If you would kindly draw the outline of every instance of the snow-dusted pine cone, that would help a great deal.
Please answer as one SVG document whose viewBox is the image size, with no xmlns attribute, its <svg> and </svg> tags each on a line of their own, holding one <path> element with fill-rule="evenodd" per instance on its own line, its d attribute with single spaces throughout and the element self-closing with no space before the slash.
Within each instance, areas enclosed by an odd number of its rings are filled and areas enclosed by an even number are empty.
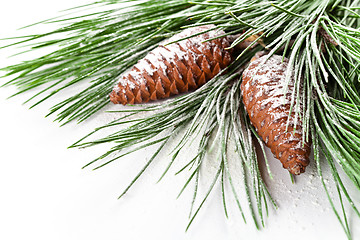
<svg viewBox="0 0 360 240">
<path fill-rule="evenodd" d="M 282 163 L 284 168 L 297 175 L 305 171 L 305 167 L 309 164 L 310 142 L 303 142 L 302 123 L 300 116 L 295 114 L 294 109 L 289 117 L 291 102 L 291 94 L 294 89 L 294 77 L 291 77 L 288 87 L 288 92 L 284 99 L 284 90 L 285 74 L 288 64 L 288 59 L 282 60 L 282 56 L 276 55 L 272 56 L 265 62 L 267 55 L 258 58 L 256 56 L 244 72 L 243 72 L 241 88 L 243 97 L 243 101 L 250 118 L 251 122 L 260 136 L 273 153 Z M 301 112 L 304 106 L 299 103 Z M 286 131 L 286 126 L 289 119 L 288 129 Z M 295 121 L 296 127 L 294 132 Z"/>
<path fill-rule="evenodd" d="M 175 43 L 167 45 L 166 44 L 200 32 L 208 30 L 215 27 L 214 25 L 207 25 L 187 29 L 173 36 L 151 51 L 128 71 L 121 75 L 118 82 L 110 95 L 110 100 L 114 103 L 128 104 L 141 103 L 164 98 L 190 90 L 198 88 L 230 64 L 231 60 L 231 50 L 224 50 L 231 45 L 226 37 L 204 42 L 206 40 L 224 34 L 224 31 L 210 31 L 200 35 Z"/>
</svg>

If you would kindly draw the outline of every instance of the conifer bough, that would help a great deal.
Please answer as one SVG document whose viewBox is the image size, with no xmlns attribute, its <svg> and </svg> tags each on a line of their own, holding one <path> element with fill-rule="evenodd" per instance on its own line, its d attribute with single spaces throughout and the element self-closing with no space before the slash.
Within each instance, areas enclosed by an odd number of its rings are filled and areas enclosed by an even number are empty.
<svg viewBox="0 0 360 240">
<path fill-rule="evenodd" d="M 159 153 L 175 135 L 181 135 L 180 140 L 172 152 L 173 156 L 162 176 L 166 173 L 188 142 L 197 154 L 178 173 L 188 169 L 191 173 L 180 194 L 194 181 L 195 186 L 190 213 L 190 226 L 217 182 L 221 184 L 224 209 L 227 216 L 225 184 L 229 184 L 241 214 L 245 222 L 245 215 L 237 192 L 240 188 L 247 196 L 245 200 L 256 227 L 262 226 L 270 204 L 276 208 L 276 204 L 268 191 L 258 164 L 254 141 L 272 142 L 270 147 L 286 168 L 296 174 L 303 171 L 307 164 L 308 148 L 312 147 L 318 179 L 324 187 L 327 198 L 348 239 L 352 239 L 346 202 L 360 218 L 357 206 L 343 181 L 342 172 L 351 182 L 356 189 L 360 192 L 360 42 L 360 0 L 276 0 L 272 1 L 254 0 L 201 0 L 194 2 L 182 0 L 101 0 L 68 11 L 61 17 L 46 20 L 41 23 L 62 22 L 62 26 L 52 31 L 15 38 L 16 42 L 7 46 L 18 45 L 34 50 L 56 45 L 56 50 L 40 57 L 3 68 L 12 79 L 3 85 L 14 85 L 20 88 L 16 95 L 35 89 L 37 93 L 26 102 L 34 101 L 32 108 L 68 88 L 75 90 L 75 94 L 52 107 L 49 114 L 58 114 L 56 120 L 65 124 L 75 120 L 81 123 L 109 104 L 109 96 L 116 85 L 112 100 L 121 104 L 141 103 L 194 89 L 194 91 L 154 104 L 118 110 L 130 114 L 98 128 L 70 147 L 86 147 L 107 143 L 114 145 L 104 153 L 86 166 L 99 164 L 93 169 L 98 169 L 140 149 L 158 144 L 159 148 L 121 195 L 123 196 L 154 160 Z M 291 153 L 276 147 L 276 137 L 263 129 L 267 124 L 275 127 L 274 119 L 261 116 L 262 111 L 277 112 L 278 108 L 265 107 L 252 101 L 251 94 L 243 85 L 244 99 L 241 93 L 241 81 L 251 82 L 248 69 L 241 78 L 241 71 L 255 54 L 265 48 L 268 52 L 269 61 L 281 58 L 273 55 L 281 52 L 287 69 L 279 71 L 285 98 L 275 96 L 276 102 L 285 100 L 284 113 L 288 114 L 287 123 L 283 117 L 278 129 L 287 131 L 290 138 L 281 142 L 289 147 Z M 192 41 L 186 40 L 177 44 L 162 44 L 163 40 L 175 36 L 185 28 L 191 28 L 201 26 L 214 26 L 219 38 L 234 36 L 228 48 L 218 47 L 227 51 L 245 43 L 249 37 L 254 38 L 233 60 L 228 67 L 223 68 L 225 61 L 218 58 L 213 63 L 209 60 L 217 55 L 217 51 L 208 53 L 200 51 L 196 64 L 186 61 L 185 56 L 194 51 L 180 51 L 180 45 Z M 200 171 L 206 162 L 207 148 L 217 149 L 218 168 L 205 195 L 197 208 Z M 164 48 L 179 48 L 176 52 L 183 57 L 183 73 L 179 70 L 181 62 L 171 62 L 171 55 L 143 69 L 137 63 L 155 56 L 151 52 L 170 52 Z M 230 138 L 236 146 L 236 160 L 242 171 L 241 176 L 231 176 L 232 163 L 228 159 L 228 154 L 234 151 Z M 103 129 L 109 129 L 114 132 L 98 139 L 88 139 L 95 133 L 104 134 Z M 146 81 L 142 82 L 135 79 L 139 74 L 148 75 Z M 243 188 L 235 187 L 234 180 L 243 180 Z M 330 194 L 329 187 L 337 187 L 336 195 Z M 296 157 L 287 162 L 289 155 L 297 156 L 301 153 L 306 157 Z M 253 85 L 254 92 L 261 92 L 260 86 Z M 281 89 L 279 82 L 271 82 L 272 86 Z M 269 101 L 268 96 L 264 95 L 258 100 Z M 252 113 L 260 116 L 257 120 L 250 117 Z M 90 10 L 80 15 L 78 9 Z M 215 77 L 211 78 L 218 71 L 217 62 L 221 70 Z M 196 147 L 194 140 L 199 137 L 200 141 Z M 126 123 L 130 123 L 130 127 L 120 128 Z M 249 67 L 256 67 L 257 59 Z M 216 39 L 209 39 L 204 46 Z M 323 180 L 330 177 L 334 182 Z M 322 172 L 325 167 L 331 172 Z M 128 116 L 139 116 L 135 120 Z M 267 163 L 269 177 L 271 172 Z"/>
</svg>

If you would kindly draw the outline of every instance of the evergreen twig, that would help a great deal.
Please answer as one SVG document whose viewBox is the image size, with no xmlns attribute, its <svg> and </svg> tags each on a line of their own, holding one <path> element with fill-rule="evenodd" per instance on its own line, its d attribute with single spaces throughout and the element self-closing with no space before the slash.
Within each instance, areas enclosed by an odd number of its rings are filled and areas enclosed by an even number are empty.
<svg viewBox="0 0 360 240">
<path fill-rule="evenodd" d="M 228 217 L 225 189 L 229 184 L 241 215 L 246 220 L 228 157 L 232 142 L 236 147 L 237 159 L 242 167 L 243 183 L 248 206 L 256 227 L 264 226 L 264 217 L 268 212 L 268 200 L 276 209 L 276 204 L 270 195 L 260 173 L 254 143 L 260 139 L 252 129 L 241 102 L 241 68 L 262 46 L 256 46 L 256 41 L 265 44 L 270 56 L 281 51 L 289 60 L 284 90 L 291 77 L 291 71 L 295 72 L 295 89 L 292 93 L 291 112 L 295 109 L 302 119 L 304 138 L 312 139 L 318 173 L 331 205 L 347 236 L 351 240 L 348 216 L 344 209 L 344 200 L 350 204 L 354 212 L 360 217 L 359 212 L 338 173 L 337 164 L 360 192 L 360 40 L 360 1 L 330 0 L 288 0 L 284 1 L 236 0 L 200 0 L 191 2 L 183 0 L 132 0 L 103 0 L 65 11 L 64 15 L 27 26 L 33 27 L 38 24 L 51 23 L 62 23 L 63 27 L 44 33 L 12 38 L 16 42 L 2 47 L 21 46 L 33 51 L 51 46 L 59 46 L 57 50 L 38 58 L 2 68 L 11 79 L 2 86 L 15 85 L 20 89 L 13 96 L 32 90 L 38 91 L 28 101 L 34 107 L 67 88 L 79 87 L 77 93 L 52 107 L 48 115 L 57 114 L 56 119 L 64 124 L 74 120 L 81 122 L 98 112 L 109 103 L 108 95 L 120 75 L 166 38 L 175 34 L 183 28 L 211 24 L 236 37 L 231 48 L 251 36 L 257 36 L 257 40 L 237 56 L 237 60 L 224 72 L 211 80 L 198 90 L 162 103 L 124 110 L 128 115 L 98 128 L 70 147 L 87 147 L 112 142 L 113 147 L 87 165 L 98 169 L 130 153 L 151 145 L 159 145 L 158 149 L 120 196 L 124 195 L 148 167 L 174 134 L 185 131 L 172 153 L 172 159 L 164 172 L 163 177 L 185 146 L 200 137 L 196 156 L 188 161 L 177 173 L 191 172 L 179 195 L 186 189 L 190 182 L 196 182 L 191 206 L 189 227 L 218 181 L 221 185 L 224 210 Z M 218 168 L 206 193 L 197 207 L 200 170 L 207 158 L 207 149 L 217 150 Z M 328 186 L 323 179 L 322 169 L 325 164 L 329 165 L 337 189 L 340 211 L 328 191 Z M 115 126 L 122 126 L 127 123 L 131 125 L 96 140 L 88 140 L 94 134 Z M 306 108 L 300 113 L 297 104 L 301 101 Z M 132 119 L 140 113 L 148 113 L 143 117 Z M 326 161 L 319 160 L 321 151 Z M 86 10 L 82 15 L 73 11 Z M 101 10 L 107 6 L 112 6 L 111 10 Z"/>
</svg>

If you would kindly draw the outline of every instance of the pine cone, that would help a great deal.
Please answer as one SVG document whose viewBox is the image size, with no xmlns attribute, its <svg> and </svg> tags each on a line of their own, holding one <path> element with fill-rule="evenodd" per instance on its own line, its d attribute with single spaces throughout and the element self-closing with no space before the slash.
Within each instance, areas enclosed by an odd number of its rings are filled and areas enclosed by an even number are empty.
<svg viewBox="0 0 360 240">
<path fill-rule="evenodd" d="M 295 116 L 295 110 L 293 109 L 289 120 L 291 101 L 291 94 L 294 89 L 294 77 L 291 77 L 288 87 L 288 92 L 284 98 L 283 90 L 285 78 L 285 74 L 288 64 L 287 58 L 282 61 L 282 56 L 274 55 L 265 62 L 267 56 L 259 57 L 255 56 L 250 64 L 243 73 L 241 88 L 243 97 L 243 101 L 251 122 L 260 136 L 273 153 L 281 162 L 284 168 L 297 175 L 304 172 L 306 167 L 309 163 L 309 158 L 311 142 L 303 142 L 302 126 L 302 122 L 299 115 Z M 286 132 L 286 127 L 288 119 L 289 124 Z M 300 105 L 300 113 L 304 106 Z M 295 128 L 295 121 L 297 121 L 296 128 Z"/>
<path fill-rule="evenodd" d="M 127 72 L 120 76 L 119 81 L 110 95 L 110 100 L 114 103 L 128 104 L 141 103 L 164 98 L 190 90 L 198 88 L 230 64 L 231 60 L 231 50 L 224 50 L 231 45 L 226 38 L 220 38 L 206 42 L 203 41 L 226 33 L 222 31 L 210 31 L 182 41 L 164 46 L 167 43 L 172 42 L 215 27 L 214 24 L 186 29 L 170 38 L 150 52 Z"/>
</svg>

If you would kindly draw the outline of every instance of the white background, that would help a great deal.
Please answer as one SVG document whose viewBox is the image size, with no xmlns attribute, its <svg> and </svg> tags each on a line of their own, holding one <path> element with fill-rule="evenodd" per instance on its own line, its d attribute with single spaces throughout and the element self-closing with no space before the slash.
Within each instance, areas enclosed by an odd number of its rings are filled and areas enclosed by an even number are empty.
<svg viewBox="0 0 360 240">
<path fill-rule="evenodd" d="M 186 180 L 186 175 L 173 176 L 181 164 L 181 159 L 160 183 L 156 183 L 170 158 L 165 154 L 154 163 L 134 187 L 122 199 L 116 200 L 119 195 L 151 155 L 151 148 L 96 171 L 89 169 L 81 170 L 82 166 L 106 150 L 105 146 L 92 149 L 66 149 L 69 145 L 96 127 L 117 116 L 102 112 L 82 125 L 72 124 L 62 127 L 52 122 L 53 118 L 43 118 L 51 104 L 56 102 L 56 98 L 32 110 L 28 110 L 29 105 L 21 105 L 30 95 L 25 95 L 6 100 L 16 90 L 10 87 L 0 90 L 0 164 L 0 239 L 11 240 L 29 239 L 44 240 L 83 240 L 102 239 L 106 240 L 125 239 L 346 239 L 345 234 L 332 211 L 318 177 L 313 162 L 308 168 L 306 173 L 296 178 L 296 184 L 291 184 L 288 173 L 282 169 L 278 161 L 270 157 L 270 165 L 274 176 L 273 180 L 266 178 L 269 189 L 279 206 L 277 211 L 270 209 L 269 217 L 265 221 L 266 228 L 257 231 L 248 216 L 248 223 L 244 225 L 227 185 L 229 219 L 225 219 L 221 197 L 221 188 L 217 184 L 204 207 L 200 212 L 189 231 L 185 233 L 192 193 L 191 186 L 179 199 L 175 198 Z M 31 23 L 55 16 L 60 10 L 90 1 L 54 1 L 34 0 L 32 1 L 7 1 L 1 4 L 0 15 L 0 38 L 18 35 L 16 29 Z M 349 217 L 354 239 L 360 239 L 360 221 L 351 211 Z M 22 58 L 7 58 L 14 51 L 0 50 L 0 66 L 3 67 Z M 360 202 L 359 192 L 349 186 L 356 203 Z M 207 170 L 205 169 L 201 185 L 206 185 Z M 334 187 L 330 193 L 336 195 Z"/>
</svg>

